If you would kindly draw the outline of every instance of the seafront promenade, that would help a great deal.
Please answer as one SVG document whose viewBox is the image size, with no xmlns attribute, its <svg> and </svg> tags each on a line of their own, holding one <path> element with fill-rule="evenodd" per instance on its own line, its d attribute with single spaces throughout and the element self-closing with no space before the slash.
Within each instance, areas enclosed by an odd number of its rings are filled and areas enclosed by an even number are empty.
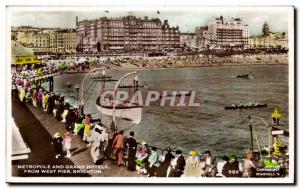
<svg viewBox="0 0 300 189">
<path fill-rule="evenodd" d="M 53 135 L 57 132 L 63 133 L 66 131 L 64 123 L 58 122 L 55 117 L 48 114 L 40 109 L 29 104 L 23 104 L 18 100 L 12 101 L 12 115 L 16 123 L 19 128 L 23 138 L 31 150 L 29 155 L 29 159 L 20 161 L 13 165 L 12 174 L 14 176 L 54 176 L 51 173 L 40 175 L 32 173 L 24 173 L 22 169 L 18 169 L 16 165 L 54 165 L 77 166 L 85 166 L 94 165 L 90 153 L 90 147 L 87 147 L 79 135 L 72 135 L 72 149 L 71 147 L 72 157 L 61 159 L 56 159 L 55 156 L 54 150 L 51 144 Z M 85 173 L 67 174 L 63 173 L 55 176 L 97 176 L 102 177 L 102 176 L 127 177 L 142 177 L 136 172 L 130 172 L 124 167 L 119 167 L 110 160 L 105 160 L 102 166 L 101 172 L 89 172 L 89 174 Z"/>
</svg>

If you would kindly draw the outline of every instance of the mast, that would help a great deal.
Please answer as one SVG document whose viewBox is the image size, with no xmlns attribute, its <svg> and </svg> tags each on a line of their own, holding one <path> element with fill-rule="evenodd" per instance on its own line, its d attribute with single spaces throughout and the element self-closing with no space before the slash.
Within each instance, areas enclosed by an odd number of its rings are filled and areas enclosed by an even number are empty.
<svg viewBox="0 0 300 189">
<path fill-rule="evenodd" d="M 134 90 L 133 89 L 134 93 L 137 91 L 138 91 L 138 86 L 139 88 L 138 83 L 138 78 L 137 74 L 134 78 L 134 80 L 133 84 Z"/>
<path fill-rule="evenodd" d="M 113 96 L 113 110 L 112 125 L 113 123 L 116 127 L 115 126 L 117 132 L 117 125 L 115 123 L 115 108 L 116 104 L 115 102 L 116 98 L 116 94 L 118 87 L 121 82 L 122 81 L 126 78 L 131 75 L 137 74 L 136 70 L 135 72 L 132 72 L 125 75 L 119 79 L 115 86 Z"/>
<path fill-rule="evenodd" d="M 105 72 L 104 68 L 95 68 L 91 70 L 91 71 L 87 73 L 83 79 L 81 85 L 80 102 L 79 111 L 80 109 L 79 114 L 82 115 L 83 115 L 84 111 L 84 88 L 83 89 L 85 81 L 92 72 L 93 74 L 93 72 L 101 70 Z"/>
</svg>

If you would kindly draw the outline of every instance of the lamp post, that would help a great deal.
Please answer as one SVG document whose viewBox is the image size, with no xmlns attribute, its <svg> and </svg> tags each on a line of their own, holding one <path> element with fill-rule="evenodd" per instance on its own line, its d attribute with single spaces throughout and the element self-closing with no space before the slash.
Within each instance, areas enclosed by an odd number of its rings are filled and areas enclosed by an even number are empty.
<svg viewBox="0 0 300 189">
<path fill-rule="evenodd" d="M 72 84 L 69 82 L 66 83 L 66 84 L 68 96 L 69 96 L 69 94 Z"/>
<path fill-rule="evenodd" d="M 77 108 L 79 108 L 79 101 L 78 96 L 79 98 L 79 92 L 80 88 L 78 84 L 76 84 L 74 88 L 77 96 L 76 95 L 77 99 L 76 97 L 77 103 Z"/>
<path fill-rule="evenodd" d="M 275 111 L 273 112 L 271 117 L 272 117 L 274 127 L 275 126 L 279 126 L 279 121 L 282 116 L 277 107 L 273 110 Z"/>
<path fill-rule="evenodd" d="M 80 112 L 79 110 L 80 115 L 83 115 L 84 111 L 84 96 L 83 98 L 84 94 L 84 87 L 85 81 L 89 76 L 92 72 L 100 71 L 101 70 L 102 72 L 103 68 L 96 68 L 94 69 L 93 69 L 89 72 L 86 74 L 81 83 L 80 98 L 80 103 L 79 108 Z"/>
<path fill-rule="evenodd" d="M 253 127 L 251 123 L 251 117 L 249 114 L 248 119 L 248 125 L 250 130 L 250 134 L 251 146 L 251 153 L 253 153 L 253 148 L 254 150 L 253 143 Z"/>
<path fill-rule="evenodd" d="M 257 116 L 250 116 L 249 114 L 249 125 L 250 123 L 250 119 L 255 118 L 253 119 L 257 119 L 261 121 L 262 121 L 268 130 L 269 145 L 268 156 L 271 156 L 272 138 L 272 126 L 269 126 L 266 121 L 262 118 Z M 251 139 L 252 147 L 253 149 L 253 139 Z M 251 125 L 250 130 L 252 133 L 252 127 Z"/>
</svg>

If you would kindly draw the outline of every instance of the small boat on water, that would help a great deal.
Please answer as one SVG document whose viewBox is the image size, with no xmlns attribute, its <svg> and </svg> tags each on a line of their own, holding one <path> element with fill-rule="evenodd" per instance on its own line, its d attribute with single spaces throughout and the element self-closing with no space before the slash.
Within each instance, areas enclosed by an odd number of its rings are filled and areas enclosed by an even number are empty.
<svg viewBox="0 0 300 189">
<path fill-rule="evenodd" d="M 243 103 L 237 104 L 232 104 L 229 106 L 225 106 L 225 110 L 238 109 L 245 109 L 256 108 L 260 108 L 267 107 L 267 104 L 265 103 L 261 104 L 256 102 L 255 103 L 241 104 Z"/>
<path fill-rule="evenodd" d="M 247 74 L 240 74 L 234 77 L 237 77 L 235 78 L 248 79 L 252 79 L 256 77 L 251 73 Z"/>
</svg>

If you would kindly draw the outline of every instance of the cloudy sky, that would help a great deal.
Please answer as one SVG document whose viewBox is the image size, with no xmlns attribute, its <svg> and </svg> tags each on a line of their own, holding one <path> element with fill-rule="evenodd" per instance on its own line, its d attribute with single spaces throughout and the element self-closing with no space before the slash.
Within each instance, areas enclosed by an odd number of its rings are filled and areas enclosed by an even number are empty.
<svg viewBox="0 0 300 189">
<path fill-rule="evenodd" d="M 26 11 L 20 10 L 11 12 L 9 18 L 12 26 L 21 26 L 28 25 L 38 27 L 50 27 L 71 28 L 75 28 L 75 17 L 78 16 L 79 20 L 99 18 L 100 16 L 115 17 L 131 15 L 141 17 L 147 16 L 150 18 L 159 18 L 162 20 L 168 19 L 171 26 L 176 26 L 178 25 L 181 32 L 193 32 L 197 26 L 205 26 L 210 18 L 219 17 L 221 14 L 225 20 L 234 17 L 238 17 L 242 19 L 243 24 L 248 24 L 250 32 L 250 35 L 256 35 L 261 33 L 263 23 L 268 22 L 271 31 L 277 32 L 288 32 L 288 17 L 286 11 L 270 10 L 250 10 L 244 11 L 236 10 L 227 10 L 215 11 L 210 9 L 198 11 L 193 10 L 189 11 L 185 9 L 181 11 L 168 10 L 159 10 L 161 14 L 157 14 L 157 10 L 149 11 L 150 10 L 142 11 L 128 11 L 112 10 L 106 9 L 110 12 L 105 12 L 106 8 L 99 11 L 65 11 Z"/>
</svg>

